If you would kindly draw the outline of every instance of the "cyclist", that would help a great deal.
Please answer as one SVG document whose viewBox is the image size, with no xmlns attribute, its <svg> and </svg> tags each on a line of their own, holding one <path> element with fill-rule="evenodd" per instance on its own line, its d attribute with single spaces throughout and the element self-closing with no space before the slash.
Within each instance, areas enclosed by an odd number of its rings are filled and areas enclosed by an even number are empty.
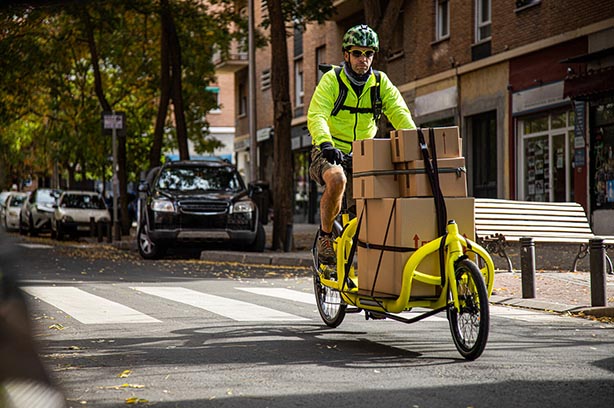
<svg viewBox="0 0 614 408">
<path fill-rule="evenodd" d="M 353 141 L 372 138 L 376 135 L 379 116 L 384 113 L 395 129 L 414 129 L 415 125 L 410 112 L 399 90 L 394 86 L 385 73 L 373 70 L 372 65 L 375 54 L 379 49 L 378 34 L 367 25 L 362 24 L 350 28 L 343 37 L 342 48 L 344 61 L 341 67 L 327 72 L 323 75 L 313 94 L 308 111 L 307 122 L 313 145 L 311 154 L 310 177 L 325 188 L 320 203 L 320 213 L 321 223 L 317 247 L 320 262 L 329 265 L 334 264 L 336 259 L 332 243 L 332 228 L 334 220 L 341 210 L 342 199 L 348 183 L 348 199 L 351 200 L 351 170 L 347 178 L 341 165 L 344 155 L 351 153 Z M 341 96 L 345 92 L 345 101 Z"/>
</svg>

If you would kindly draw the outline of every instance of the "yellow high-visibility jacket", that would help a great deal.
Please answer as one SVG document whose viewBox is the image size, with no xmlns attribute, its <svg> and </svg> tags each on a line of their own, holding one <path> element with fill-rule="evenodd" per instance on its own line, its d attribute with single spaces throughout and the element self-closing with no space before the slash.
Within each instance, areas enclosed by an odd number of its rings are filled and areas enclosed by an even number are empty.
<svg viewBox="0 0 614 408">
<path fill-rule="evenodd" d="M 329 142 L 346 154 L 351 152 L 353 141 L 372 138 L 377 134 L 377 124 L 372 111 L 371 88 L 377 85 L 376 76 L 373 72 L 366 82 L 360 97 L 356 94 L 344 70 L 341 70 L 339 77 L 346 85 L 348 89 L 346 98 L 343 103 L 344 107 L 357 108 L 362 112 L 342 109 L 333 117 L 331 114 L 340 92 L 340 87 L 335 70 L 331 69 L 323 75 L 315 90 L 308 109 L 307 122 L 313 145 L 318 146 L 324 142 Z M 382 103 L 382 110 L 395 129 L 415 129 L 416 127 L 406 103 L 398 90 L 384 73 L 380 71 L 380 95 Z"/>
</svg>

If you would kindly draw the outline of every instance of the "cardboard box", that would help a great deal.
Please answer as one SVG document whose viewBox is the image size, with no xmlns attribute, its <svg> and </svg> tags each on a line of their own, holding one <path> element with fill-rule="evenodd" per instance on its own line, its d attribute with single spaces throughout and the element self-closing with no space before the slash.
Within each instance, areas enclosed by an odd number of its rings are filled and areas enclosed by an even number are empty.
<svg viewBox="0 0 614 408">
<path fill-rule="evenodd" d="M 416 160 L 422 160 L 423 157 L 418 140 L 418 131 L 414 129 L 412 130 L 399 130 L 391 132 L 392 162 L 397 163 L 406 162 Z M 438 128 L 434 128 L 436 150 L 437 158 L 452 158 L 462 156 L 461 143 L 458 127 L 442 127 Z M 428 128 L 422 129 L 429 152 L 432 156 L 431 146 L 429 146 L 429 135 Z"/>
<path fill-rule="evenodd" d="M 380 175 L 358 176 L 354 173 L 352 184 L 353 191 L 352 193 L 354 198 L 358 199 L 359 198 L 369 199 L 391 197 L 400 197 L 399 190 L 400 183 L 399 181 L 400 177 L 396 175 Z"/>
<path fill-rule="evenodd" d="M 393 170 L 394 166 L 391 160 L 392 153 L 390 141 L 387 139 L 366 139 L 353 142 L 353 173 L 357 173 L 378 170 Z"/>
<path fill-rule="evenodd" d="M 397 170 L 407 170 L 410 174 L 399 174 L 399 191 L 400 197 L 429 197 L 433 196 L 429 177 L 426 172 L 424 160 L 414 160 L 414 161 L 394 164 Z M 444 197 L 467 197 L 467 191 L 466 171 L 464 158 L 460 157 L 458 158 L 446 158 L 437 160 L 440 188 Z"/>
<path fill-rule="evenodd" d="M 370 295 L 388 297 L 397 297 L 401 291 L 403 269 L 412 252 L 437 237 L 437 220 L 433 198 L 382 198 L 384 199 L 357 200 L 357 216 L 360 220 L 359 241 L 366 243 L 391 247 L 409 249 L 404 252 L 381 249 L 366 248 L 358 245 L 358 275 L 359 293 Z M 475 239 L 474 198 L 447 198 L 446 203 L 448 220 L 453 219 L 457 222 L 461 233 L 470 239 Z M 421 272 L 436 276 L 440 275 L 438 254 L 434 253 L 425 259 L 417 268 Z M 411 297 L 431 297 L 436 295 L 437 287 L 419 282 L 413 281 Z"/>
</svg>

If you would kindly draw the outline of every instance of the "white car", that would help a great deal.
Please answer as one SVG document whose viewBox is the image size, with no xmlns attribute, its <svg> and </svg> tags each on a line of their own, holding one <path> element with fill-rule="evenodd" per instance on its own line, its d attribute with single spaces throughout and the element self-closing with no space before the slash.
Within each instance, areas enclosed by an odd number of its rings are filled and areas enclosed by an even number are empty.
<svg viewBox="0 0 614 408">
<path fill-rule="evenodd" d="M 101 195 L 95 192 L 79 191 L 64 191 L 60 196 L 55 206 L 51 235 L 60 241 L 66 233 L 74 237 L 78 234 L 92 233 L 91 228 L 91 219 L 96 223 L 109 223 L 111 219 L 110 213 Z"/>
<path fill-rule="evenodd" d="M 1 222 L 6 231 L 14 231 L 19 230 L 19 221 L 21 208 L 28 195 L 27 193 L 19 192 L 11 192 L 6 199 L 4 208 L 2 212 L 2 217 Z"/>
</svg>

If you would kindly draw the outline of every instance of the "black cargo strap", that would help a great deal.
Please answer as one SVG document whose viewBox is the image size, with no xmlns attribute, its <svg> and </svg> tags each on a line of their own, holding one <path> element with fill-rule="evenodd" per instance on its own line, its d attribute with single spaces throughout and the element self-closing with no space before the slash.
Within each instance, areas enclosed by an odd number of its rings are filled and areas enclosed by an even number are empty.
<svg viewBox="0 0 614 408">
<path fill-rule="evenodd" d="M 417 131 L 420 148 L 423 156 L 425 168 L 430 182 L 434 200 L 437 219 L 438 236 L 443 238 L 439 251 L 439 255 L 441 280 L 442 286 L 445 281 L 445 264 L 444 249 L 446 234 L 447 212 L 445 201 L 439 183 L 439 173 L 437 163 L 437 157 L 434 132 L 434 128 L 429 128 L 429 144 L 431 152 L 431 157 L 429 157 L 429 150 L 427 145 L 421 127 Z"/>
<path fill-rule="evenodd" d="M 378 250 L 394 252 L 412 252 L 416 251 L 416 248 L 385 245 L 374 244 L 358 240 L 358 246 L 362 247 L 362 248 Z"/>
<path fill-rule="evenodd" d="M 379 120 L 382 112 L 382 103 L 380 91 L 381 74 L 378 70 L 373 70 L 376 78 L 376 85 L 370 88 L 372 108 L 353 107 L 345 105 L 344 104 L 347 97 L 348 89 L 347 85 L 343 81 L 340 76 L 342 67 L 335 67 L 334 69 L 339 85 L 339 94 L 334 104 L 333 109 L 331 112 L 331 116 L 336 116 L 340 110 L 346 110 L 353 114 L 368 114 L 372 113 L 375 121 Z"/>
<path fill-rule="evenodd" d="M 419 168 L 417 169 L 407 169 L 385 170 L 375 170 L 360 172 L 353 173 L 353 178 L 372 176 L 399 175 L 416 174 L 424 174 L 429 172 L 426 168 Z M 462 173 L 467 173 L 466 167 L 461 166 L 459 167 L 454 167 L 438 169 L 438 173 L 455 173 L 457 177 L 461 177 Z"/>
</svg>

